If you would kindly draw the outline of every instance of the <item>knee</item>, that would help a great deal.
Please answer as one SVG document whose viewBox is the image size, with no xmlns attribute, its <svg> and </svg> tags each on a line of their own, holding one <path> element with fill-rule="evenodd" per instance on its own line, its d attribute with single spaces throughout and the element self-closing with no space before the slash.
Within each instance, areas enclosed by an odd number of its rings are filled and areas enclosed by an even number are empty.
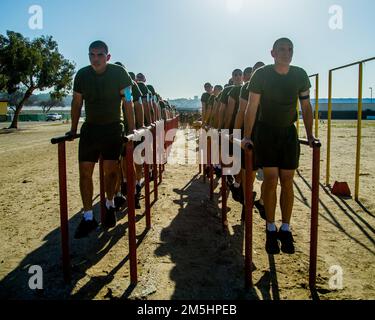
<svg viewBox="0 0 375 320">
<path fill-rule="evenodd" d="M 278 183 L 278 175 L 266 175 L 264 178 L 264 182 L 265 186 L 272 187 L 272 188 L 276 188 Z"/>
<path fill-rule="evenodd" d="M 117 178 L 118 174 L 118 172 L 117 168 L 110 168 L 112 169 L 108 169 L 106 173 L 105 171 L 105 175 L 110 179 L 114 179 L 113 180 Z"/>
<path fill-rule="evenodd" d="M 286 176 L 288 177 L 280 177 L 280 181 L 281 187 L 286 188 L 292 188 L 293 186 L 293 177 Z"/>
<path fill-rule="evenodd" d="M 81 169 L 80 172 L 80 180 L 83 181 L 88 181 L 92 179 L 92 175 L 90 170 Z"/>
</svg>

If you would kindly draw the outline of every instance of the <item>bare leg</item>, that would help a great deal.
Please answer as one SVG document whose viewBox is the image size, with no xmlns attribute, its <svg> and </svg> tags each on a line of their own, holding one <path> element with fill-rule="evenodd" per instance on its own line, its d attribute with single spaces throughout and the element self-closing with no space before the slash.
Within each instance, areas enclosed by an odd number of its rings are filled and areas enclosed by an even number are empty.
<svg viewBox="0 0 375 320">
<path fill-rule="evenodd" d="M 136 176 L 136 180 L 140 181 L 141 180 L 143 176 L 143 172 L 142 170 L 143 166 L 141 165 L 139 165 L 135 164 L 135 171 L 136 175 L 134 176 Z"/>
<path fill-rule="evenodd" d="M 92 177 L 95 164 L 94 162 L 80 162 L 79 164 L 80 180 L 80 189 L 83 206 L 84 211 L 87 211 L 92 210 L 93 186 L 93 181 Z"/>
<path fill-rule="evenodd" d="M 266 219 L 268 223 L 275 223 L 275 214 L 277 198 L 276 193 L 277 186 L 279 173 L 279 169 L 274 167 L 271 168 L 264 168 L 264 183 L 263 181 L 264 189 L 264 197 L 263 199 L 266 212 Z"/>
<path fill-rule="evenodd" d="M 280 204 L 282 215 L 282 222 L 285 223 L 289 224 L 291 219 L 292 210 L 293 208 L 294 198 L 293 181 L 295 170 L 280 170 L 281 193 L 280 198 Z"/>
<path fill-rule="evenodd" d="M 114 198 L 115 192 L 116 184 L 118 173 L 118 161 L 116 160 L 104 160 L 104 173 L 105 179 L 104 177 L 105 183 L 105 192 L 106 190 L 107 199 L 111 200 Z"/>
<path fill-rule="evenodd" d="M 264 188 L 265 190 L 264 186 L 264 182 L 262 181 L 261 187 L 261 191 L 260 200 L 262 200 L 263 202 L 265 192 Z"/>
<path fill-rule="evenodd" d="M 119 164 L 118 166 L 116 182 L 115 190 L 115 194 L 116 194 L 121 191 L 122 176 L 121 165 Z"/>
</svg>

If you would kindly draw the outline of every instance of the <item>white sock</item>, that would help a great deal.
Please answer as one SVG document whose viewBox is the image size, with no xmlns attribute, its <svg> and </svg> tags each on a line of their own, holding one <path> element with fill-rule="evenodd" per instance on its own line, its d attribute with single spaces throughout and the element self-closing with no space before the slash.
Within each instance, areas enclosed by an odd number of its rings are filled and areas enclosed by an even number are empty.
<svg viewBox="0 0 375 320">
<path fill-rule="evenodd" d="M 240 183 L 236 182 L 233 183 L 233 184 L 235 188 L 239 188 L 240 187 Z"/>
<path fill-rule="evenodd" d="M 93 210 L 87 210 L 89 211 L 84 211 L 83 216 L 86 221 L 91 220 L 93 220 Z"/>
<path fill-rule="evenodd" d="M 290 225 L 286 223 L 282 223 L 282 225 L 280 229 L 283 231 L 290 231 L 289 226 Z"/>
<path fill-rule="evenodd" d="M 261 198 L 258 200 L 261 205 L 264 206 L 264 203 L 262 198 Z"/>
<path fill-rule="evenodd" d="M 277 231 L 277 230 L 276 226 L 274 222 L 271 223 L 267 222 L 267 230 L 271 232 L 273 231 Z"/>
<path fill-rule="evenodd" d="M 110 207 L 115 208 L 114 199 L 111 200 L 107 199 L 106 200 L 106 206 L 108 210 Z"/>
<path fill-rule="evenodd" d="M 120 192 L 118 192 L 116 196 L 118 197 L 122 197 L 122 193 Z"/>
</svg>

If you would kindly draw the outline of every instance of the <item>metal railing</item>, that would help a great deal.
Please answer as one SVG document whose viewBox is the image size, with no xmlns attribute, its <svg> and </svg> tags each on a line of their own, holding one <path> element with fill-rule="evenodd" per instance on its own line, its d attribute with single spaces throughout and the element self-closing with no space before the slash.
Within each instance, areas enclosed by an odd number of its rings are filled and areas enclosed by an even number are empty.
<svg viewBox="0 0 375 320">
<path fill-rule="evenodd" d="M 359 70 L 358 71 L 358 98 L 357 121 L 357 132 L 356 155 L 355 178 L 355 200 L 358 201 L 359 193 L 359 187 L 360 165 L 361 144 L 362 116 L 362 104 L 363 82 L 363 64 L 367 62 L 375 60 L 375 57 L 373 57 L 368 59 L 362 60 L 329 70 L 328 91 L 328 118 L 327 141 L 326 170 L 326 185 L 330 185 L 330 175 L 331 153 L 331 137 L 332 103 L 332 92 L 333 72 L 339 70 L 358 65 Z"/>
<path fill-rule="evenodd" d="M 71 266 L 69 248 L 68 203 L 67 186 L 66 161 L 66 142 L 80 138 L 80 134 L 73 136 L 62 136 L 51 139 L 51 143 L 58 145 L 59 188 L 60 200 L 60 217 L 61 231 L 62 263 L 64 281 L 69 282 L 71 278 Z M 132 285 L 138 282 L 137 276 L 137 256 L 136 233 L 135 208 L 135 201 L 134 197 L 135 191 L 135 178 L 133 168 L 133 141 L 136 137 L 132 134 L 124 137 L 124 142 L 126 150 L 126 157 L 127 201 L 129 237 L 129 249 L 130 277 Z M 144 129 L 138 130 L 138 134 L 142 135 L 148 129 L 153 136 L 153 165 L 154 195 L 154 201 L 158 201 L 158 175 L 156 149 L 156 127 L 158 123 L 155 123 Z M 145 161 L 144 165 L 145 183 L 145 204 L 146 230 L 151 229 L 150 179 L 149 174 L 149 165 Z M 105 218 L 105 200 L 103 159 L 100 156 L 99 162 L 100 206 L 100 211 L 101 223 Z M 166 131 L 174 128 L 178 128 L 178 116 L 164 122 L 164 130 Z M 162 168 L 164 172 L 164 163 L 159 164 L 159 184 L 162 180 Z M 170 145 L 174 141 L 165 141 L 165 144 Z"/>
<path fill-rule="evenodd" d="M 252 267 L 253 261 L 252 251 L 253 245 L 253 184 L 252 174 L 253 168 L 253 147 L 251 144 L 241 145 L 241 140 L 236 139 L 232 139 L 233 143 L 241 146 L 245 153 L 245 166 L 246 170 L 245 193 L 245 259 L 244 263 L 245 273 L 245 288 L 253 287 Z M 321 145 L 320 141 L 315 141 L 312 148 L 313 155 L 312 159 L 311 208 L 310 237 L 309 279 L 309 288 L 315 288 L 316 284 L 317 257 L 318 235 L 319 196 L 320 162 L 320 151 Z M 222 182 L 221 186 L 222 208 L 222 225 L 225 232 L 228 230 L 227 211 L 227 193 L 226 176 L 222 173 L 221 178 Z M 211 139 L 207 136 L 207 166 L 209 167 L 210 191 L 210 199 L 213 199 L 213 181 L 211 157 Z M 299 139 L 301 145 L 309 145 L 307 140 Z M 202 173 L 205 177 L 205 172 Z"/>
</svg>

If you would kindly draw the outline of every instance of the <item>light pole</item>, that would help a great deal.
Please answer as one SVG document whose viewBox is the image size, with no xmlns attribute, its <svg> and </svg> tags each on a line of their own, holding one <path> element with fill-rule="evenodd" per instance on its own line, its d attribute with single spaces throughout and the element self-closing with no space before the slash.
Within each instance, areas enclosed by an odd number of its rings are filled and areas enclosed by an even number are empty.
<svg viewBox="0 0 375 320">
<path fill-rule="evenodd" d="M 372 105 L 372 94 L 373 88 L 371 87 L 369 87 L 371 93 L 371 97 L 370 102 Z"/>
</svg>

